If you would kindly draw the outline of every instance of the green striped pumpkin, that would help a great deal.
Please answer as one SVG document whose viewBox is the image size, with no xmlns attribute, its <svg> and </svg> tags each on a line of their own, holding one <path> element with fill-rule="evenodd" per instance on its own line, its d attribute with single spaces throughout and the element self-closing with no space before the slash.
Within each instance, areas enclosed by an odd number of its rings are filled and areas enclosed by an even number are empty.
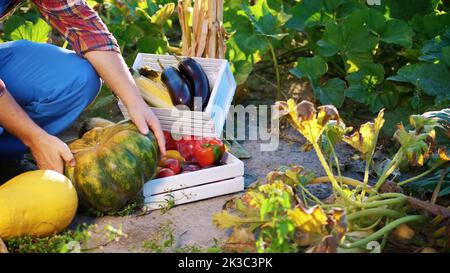
<svg viewBox="0 0 450 273">
<path fill-rule="evenodd" d="M 97 127 L 88 131 L 79 139 L 68 145 L 76 159 L 76 167 L 65 166 L 65 174 L 75 185 L 82 206 L 87 209 L 92 209 L 106 213 L 113 213 L 119 211 L 131 200 L 139 195 L 145 182 L 154 177 L 159 157 L 157 142 L 152 132 L 145 136 L 140 134 L 135 125 L 129 121 L 126 121 L 104 127 Z"/>
</svg>

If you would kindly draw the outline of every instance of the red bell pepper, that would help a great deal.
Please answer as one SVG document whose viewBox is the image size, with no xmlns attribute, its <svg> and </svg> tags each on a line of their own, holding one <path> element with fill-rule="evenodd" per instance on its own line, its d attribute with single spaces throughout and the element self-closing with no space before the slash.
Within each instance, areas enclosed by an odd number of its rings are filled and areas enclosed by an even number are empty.
<svg viewBox="0 0 450 273">
<path fill-rule="evenodd" d="M 203 167 L 211 166 L 217 164 L 220 160 L 225 151 L 225 148 L 223 143 L 220 139 L 216 138 L 205 138 L 196 141 L 194 150 L 195 156 L 199 165 Z"/>
</svg>

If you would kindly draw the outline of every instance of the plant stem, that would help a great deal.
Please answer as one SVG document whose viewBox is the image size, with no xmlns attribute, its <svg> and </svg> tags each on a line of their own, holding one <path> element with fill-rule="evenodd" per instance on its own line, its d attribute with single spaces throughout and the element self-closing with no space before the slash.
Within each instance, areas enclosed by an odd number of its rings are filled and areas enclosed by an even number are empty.
<svg viewBox="0 0 450 273">
<path fill-rule="evenodd" d="M 341 245 L 341 247 L 346 248 L 356 248 L 361 246 L 365 246 L 370 242 L 378 239 L 383 236 L 387 233 L 395 228 L 400 225 L 409 222 L 418 221 L 422 221 L 426 219 L 426 217 L 422 215 L 410 215 L 395 220 L 385 226 L 377 231 L 362 239 L 353 243 L 345 244 Z"/>
<path fill-rule="evenodd" d="M 390 175 L 397 167 L 400 163 L 403 152 L 402 148 L 401 150 L 400 148 L 392 160 L 389 164 L 385 169 L 384 173 L 381 175 L 374 188 L 375 188 L 375 191 L 378 191 L 385 181 Z"/>
<path fill-rule="evenodd" d="M 342 176 L 339 182 L 350 186 L 357 187 L 363 187 L 363 183 L 362 183 L 359 181 L 348 177 Z M 321 176 L 323 177 L 319 177 L 312 179 L 314 180 L 309 181 L 309 184 L 324 183 L 326 183 L 331 182 L 329 177 L 327 176 Z M 368 185 L 367 190 L 370 193 L 377 193 L 369 186 Z"/>
<path fill-rule="evenodd" d="M 381 199 L 388 198 L 393 198 L 406 197 L 403 194 L 399 193 L 388 192 L 388 193 L 377 194 L 377 195 L 369 197 L 366 200 L 366 202 L 369 202 Z"/>
<path fill-rule="evenodd" d="M 429 174 L 441 166 L 443 163 L 442 164 L 438 164 L 435 166 L 434 166 L 428 170 L 416 176 L 410 178 L 398 183 L 399 186 L 402 186 L 419 179 Z"/>
<path fill-rule="evenodd" d="M 442 170 L 440 178 L 433 192 L 430 202 L 433 204 L 435 204 L 439 195 L 440 190 L 445 176 L 446 176 L 448 170 L 447 168 Z"/>
<path fill-rule="evenodd" d="M 321 205 L 325 204 L 321 201 L 315 196 L 307 189 L 303 185 L 299 184 L 299 185 L 302 189 L 304 191 L 309 195 L 311 196 L 312 200 L 313 200 L 319 204 Z"/>
<path fill-rule="evenodd" d="M 369 175 L 369 171 L 371 160 L 370 158 L 370 160 L 366 160 L 364 176 L 363 184 L 363 188 L 360 197 L 361 195 L 361 199 L 363 199 L 365 195 L 366 189 L 368 183 Z"/>
<path fill-rule="evenodd" d="M 352 225 L 352 230 L 356 231 L 366 231 L 374 229 L 381 221 L 383 217 L 382 216 L 377 219 L 373 223 L 366 227 L 361 227 L 358 225 L 354 223 L 350 224 Z"/>
<path fill-rule="evenodd" d="M 367 216 L 376 215 L 389 216 L 395 218 L 399 218 L 403 216 L 403 214 L 397 211 L 389 209 L 383 208 L 370 208 L 372 209 L 367 209 L 358 211 L 347 215 L 348 222 L 349 221 L 350 221 L 358 218 Z"/>
<path fill-rule="evenodd" d="M 331 143 L 330 139 L 328 135 L 326 135 L 328 142 L 329 144 L 330 142 L 330 148 L 336 165 L 337 173 L 338 171 L 339 181 L 342 188 L 342 177 L 338 158 L 333 145 L 331 145 Z"/>
<path fill-rule="evenodd" d="M 267 37 L 267 42 L 269 46 L 270 51 L 272 55 L 272 61 L 273 59 L 274 68 L 276 73 L 277 87 L 277 91 L 276 98 L 278 101 L 281 97 L 281 82 L 280 73 L 279 69 L 278 62 L 274 48 L 269 39 Z"/>
<path fill-rule="evenodd" d="M 400 203 L 405 201 L 407 197 L 399 197 L 386 200 L 370 202 L 364 202 L 364 203 L 356 201 L 348 197 L 339 185 L 330 168 L 327 163 L 321 150 L 317 143 L 312 143 L 318 157 L 322 165 L 332 184 L 332 185 L 345 201 L 354 206 L 361 208 L 369 208 Z"/>
</svg>

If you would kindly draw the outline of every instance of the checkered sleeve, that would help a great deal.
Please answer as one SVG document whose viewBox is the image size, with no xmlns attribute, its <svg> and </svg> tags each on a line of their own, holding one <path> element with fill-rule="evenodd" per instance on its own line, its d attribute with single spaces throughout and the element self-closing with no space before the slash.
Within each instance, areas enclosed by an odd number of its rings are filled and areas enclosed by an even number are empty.
<svg viewBox="0 0 450 273">
<path fill-rule="evenodd" d="M 120 53 L 120 50 L 116 40 L 109 31 L 96 12 L 88 6 L 84 0 L 32 0 L 36 5 L 42 15 L 50 25 L 62 34 L 72 46 L 79 55 L 83 55 L 88 52 L 93 50 L 102 51 L 114 51 Z"/>
</svg>

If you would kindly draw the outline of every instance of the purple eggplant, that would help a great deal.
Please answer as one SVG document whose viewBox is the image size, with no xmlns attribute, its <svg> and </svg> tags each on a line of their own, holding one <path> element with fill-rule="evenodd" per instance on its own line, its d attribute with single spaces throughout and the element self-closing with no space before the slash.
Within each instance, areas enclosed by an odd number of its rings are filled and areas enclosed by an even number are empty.
<svg viewBox="0 0 450 273">
<path fill-rule="evenodd" d="M 187 79 L 174 67 L 170 67 L 164 68 L 159 60 L 157 61 L 163 70 L 161 77 L 161 81 L 165 84 L 169 91 L 172 101 L 174 105 L 184 105 L 188 106 L 192 111 L 193 107 L 193 98 L 191 94 L 191 88 Z"/>
<path fill-rule="evenodd" d="M 210 86 L 208 78 L 206 74 L 198 62 L 193 59 L 189 57 L 182 59 L 176 56 L 175 57 L 179 62 L 178 69 L 181 73 L 188 81 L 191 87 L 193 97 L 200 97 L 202 102 L 201 109 L 202 112 L 205 109 L 208 103 L 210 95 Z M 198 105 L 194 105 L 195 111 L 200 110 Z"/>
</svg>

